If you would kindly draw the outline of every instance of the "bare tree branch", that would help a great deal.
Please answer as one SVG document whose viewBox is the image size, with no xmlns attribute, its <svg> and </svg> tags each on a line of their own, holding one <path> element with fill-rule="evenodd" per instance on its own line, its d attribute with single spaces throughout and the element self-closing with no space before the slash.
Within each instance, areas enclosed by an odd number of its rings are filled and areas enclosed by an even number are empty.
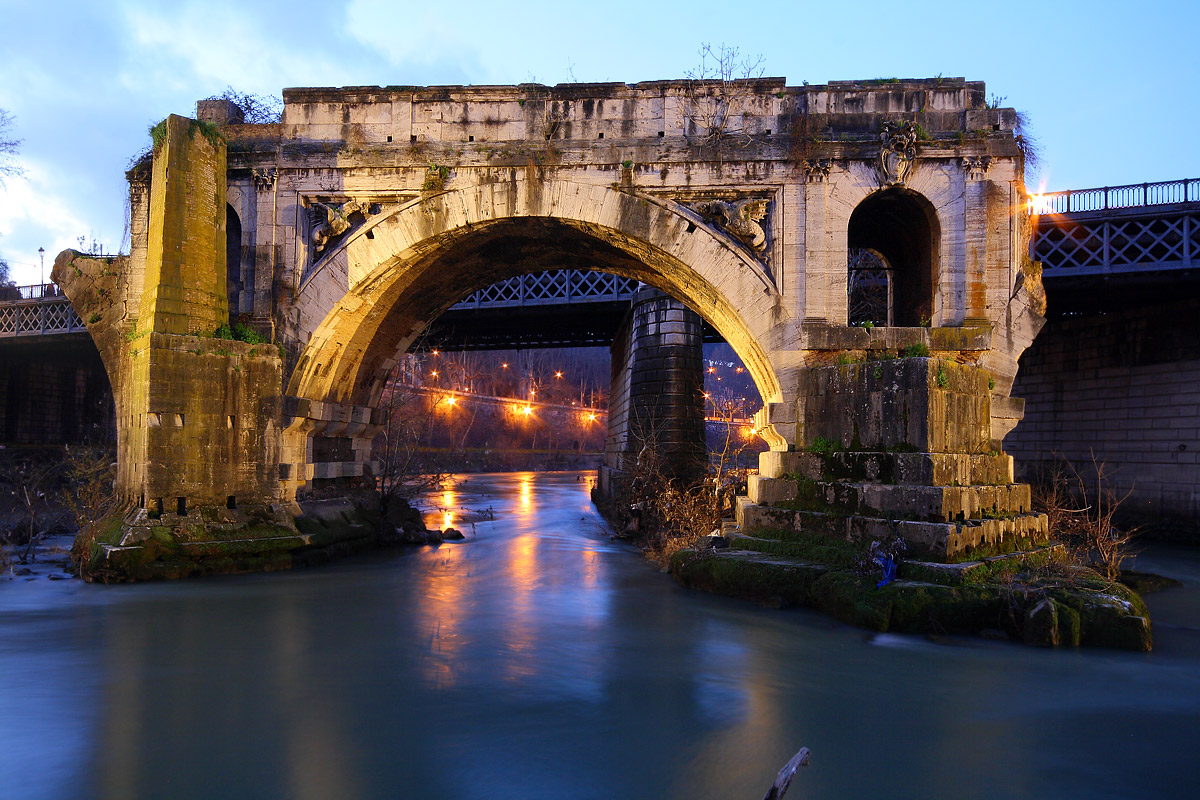
<svg viewBox="0 0 1200 800">
<path fill-rule="evenodd" d="M 5 179 L 24 176 L 24 168 L 16 162 L 16 157 L 22 143 L 21 139 L 16 138 L 10 131 L 15 121 L 14 117 L 4 109 L 0 108 L 0 187 L 5 186 Z"/>
<path fill-rule="evenodd" d="M 684 115 L 688 130 L 687 135 L 696 137 L 702 146 L 717 146 L 726 141 L 732 141 L 744 147 L 757 140 L 759 135 L 748 126 L 743 105 L 752 94 L 751 82 L 763 76 L 765 59 L 760 55 L 753 57 L 741 57 L 738 49 L 721 44 L 714 49 L 710 43 L 703 43 L 699 49 L 700 61 L 699 65 L 685 73 L 687 79 Z"/>
</svg>

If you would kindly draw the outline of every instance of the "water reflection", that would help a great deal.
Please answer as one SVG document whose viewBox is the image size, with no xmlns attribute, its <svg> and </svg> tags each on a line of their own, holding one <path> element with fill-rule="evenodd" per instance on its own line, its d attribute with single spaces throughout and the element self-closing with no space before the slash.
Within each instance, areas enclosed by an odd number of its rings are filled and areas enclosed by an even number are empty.
<svg viewBox="0 0 1200 800">
<path fill-rule="evenodd" d="M 398 550 L 306 571 L 121 587 L 91 587 L 76 583 L 0 583 L 0 756 L 0 794 L 6 797 L 315 797 L 726 798 L 760 796 L 781 764 L 802 744 L 814 749 L 813 765 L 802 775 L 801 796 L 1198 796 L 1200 786 L 1190 744 L 1200 732 L 1199 564 L 1185 561 L 1186 593 L 1160 596 L 1165 610 L 1159 650 L 1149 656 L 1095 651 L 1045 652 L 968 639 L 941 646 L 913 637 L 871 635 L 805 612 L 778 612 L 683 590 L 652 569 L 635 551 L 610 541 L 587 501 L 588 482 L 569 474 L 473 476 L 430 498 L 429 512 L 474 521 L 466 543 Z M 471 514 L 490 505 L 494 520 Z"/>
</svg>

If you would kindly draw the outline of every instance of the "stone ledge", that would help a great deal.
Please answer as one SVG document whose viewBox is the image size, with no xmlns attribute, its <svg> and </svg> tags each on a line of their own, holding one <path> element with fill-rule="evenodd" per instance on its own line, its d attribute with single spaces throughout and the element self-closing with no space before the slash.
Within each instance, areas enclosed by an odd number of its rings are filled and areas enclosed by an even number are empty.
<svg viewBox="0 0 1200 800">
<path fill-rule="evenodd" d="M 877 352 L 902 349 L 916 345 L 925 345 L 932 352 L 982 351 L 991 349 L 992 330 L 990 326 L 962 326 L 914 327 L 878 326 L 871 328 L 824 323 L 806 322 L 801 325 L 801 349 L 826 351 L 859 350 Z"/>
<path fill-rule="evenodd" d="M 761 479 L 748 482 L 748 496 L 758 504 L 782 503 L 801 510 L 830 511 L 837 513 L 863 514 L 934 521 L 961 521 L 1030 512 L 1030 487 L 1026 484 L 1012 484 L 992 486 L 931 486 L 829 481 Z"/>
<path fill-rule="evenodd" d="M 850 480 L 937 486 L 968 486 L 1010 484 L 1014 482 L 1012 457 L 1005 454 L 919 453 L 883 451 L 844 451 L 825 454 L 801 451 L 769 452 L 760 453 L 759 468 L 762 478 L 804 478 L 814 480 Z"/>
</svg>

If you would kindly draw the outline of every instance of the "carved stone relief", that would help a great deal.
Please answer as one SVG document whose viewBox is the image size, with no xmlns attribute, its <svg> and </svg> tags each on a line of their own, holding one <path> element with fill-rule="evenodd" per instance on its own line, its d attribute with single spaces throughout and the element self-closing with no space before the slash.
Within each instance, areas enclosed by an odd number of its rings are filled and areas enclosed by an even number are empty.
<svg viewBox="0 0 1200 800">
<path fill-rule="evenodd" d="M 369 211 L 369 205 L 356 200 L 349 200 L 339 206 L 312 201 L 309 209 L 310 221 L 310 239 L 313 246 L 314 258 L 328 246 L 330 242 L 345 233 L 355 224 L 351 219 L 352 215 L 358 214 L 365 218 Z"/>
<path fill-rule="evenodd" d="M 714 200 L 702 201 L 685 204 L 695 211 L 709 223 L 717 226 L 750 248 L 755 255 L 761 256 L 766 251 L 766 235 L 760 223 L 766 218 L 768 207 L 768 200 L 763 198 L 749 198 L 734 201 Z"/>
<path fill-rule="evenodd" d="M 902 185 L 906 182 L 916 156 L 917 129 L 914 123 L 884 121 L 880 136 L 881 150 L 877 166 L 877 172 L 881 186 L 891 186 Z"/>
<path fill-rule="evenodd" d="M 981 157 L 963 157 L 961 160 L 961 166 L 966 176 L 967 180 L 981 180 L 985 178 L 992 159 L 988 156 Z"/>
<path fill-rule="evenodd" d="M 815 183 L 824 182 L 828 177 L 830 173 L 832 164 L 830 160 L 826 159 L 816 159 L 814 160 L 805 160 L 802 165 L 806 176 L 806 181 L 810 183 Z"/>
<path fill-rule="evenodd" d="M 278 174 L 276 168 L 260 169 L 256 168 L 252 170 L 253 180 L 257 190 L 262 191 L 269 191 L 276 183 Z"/>
</svg>

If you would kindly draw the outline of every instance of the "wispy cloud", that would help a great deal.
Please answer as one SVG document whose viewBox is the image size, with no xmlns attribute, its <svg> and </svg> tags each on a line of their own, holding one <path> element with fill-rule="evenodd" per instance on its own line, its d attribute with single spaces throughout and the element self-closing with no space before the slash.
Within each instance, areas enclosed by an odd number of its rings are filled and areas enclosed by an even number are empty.
<svg viewBox="0 0 1200 800">
<path fill-rule="evenodd" d="M 94 223 L 85 222 L 87 207 L 78 207 L 70 187 L 62 186 L 54 171 L 42 163 L 26 161 L 26 177 L 8 182 L 6 190 L 0 196 L 0 252 L 10 264 L 11 278 L 20 284 L 30 284 L 39 282 L 38 246 L 45 248 L 47 276 L 55 255 L 63 249 L 78 246 L 77 237 L 94 235 L 107 246 L 115 248 L 119 244 L 120 228 L 113 224 L 114 231 L 97 230 Z M 31 229 L 38 229 L 41 242 L 35 243 L 24 233 Z M 118 208 L 113 217 L 119 224 L 122 211 Z"/>
</svg>

